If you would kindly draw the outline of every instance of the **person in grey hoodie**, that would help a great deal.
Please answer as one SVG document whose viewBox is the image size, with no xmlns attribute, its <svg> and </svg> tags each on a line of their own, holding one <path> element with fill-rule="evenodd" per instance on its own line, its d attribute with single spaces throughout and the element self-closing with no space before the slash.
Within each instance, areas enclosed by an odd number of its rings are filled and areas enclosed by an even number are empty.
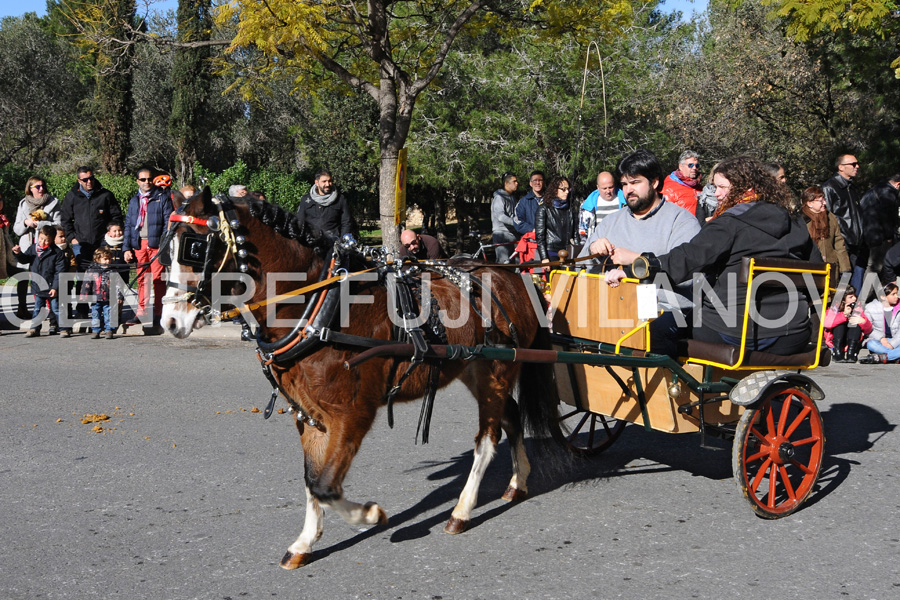
<svg viewBox="0 0 900 600">
<path fill-rule="evenodd" d="M 495 190 L 491 203 L 492 244 L 505 244 L 496 247 L 496 262 L 503 264 L 508 263 L 512 248 L 519 237 L 516 228 L 515 216 L 516 202 L 513 196 L 518 187 L 518 181 L 515 175 L 507 172 L 502 175 L 503 188 Z"/>
</svg>

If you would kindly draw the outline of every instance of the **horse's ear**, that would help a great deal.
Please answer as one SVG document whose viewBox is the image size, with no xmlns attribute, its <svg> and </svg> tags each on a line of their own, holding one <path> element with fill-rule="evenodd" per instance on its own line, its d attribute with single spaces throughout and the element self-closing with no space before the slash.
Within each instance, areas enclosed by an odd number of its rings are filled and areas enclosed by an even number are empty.
<svg viewBox="0 0 900 600">
<path fill-rule="evenodd" d="M 212 201 L 212 195 L 209 186 L 205 186 L 201 192 L 201 196 L 204 214 L 218 214 L 218 209 Z"/>
<path fill-rule="evenodd" d="M 171 197 L 174 210 L 178 210 L 181 205 L 185 203 L 185 199 L 181 192 L 177 190 L 172 190 Z"/>
</svg>

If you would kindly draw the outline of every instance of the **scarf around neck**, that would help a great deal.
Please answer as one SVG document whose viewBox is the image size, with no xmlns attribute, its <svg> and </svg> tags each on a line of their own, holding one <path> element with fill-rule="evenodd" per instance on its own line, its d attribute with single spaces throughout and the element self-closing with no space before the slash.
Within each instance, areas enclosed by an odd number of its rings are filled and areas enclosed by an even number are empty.
<svg viewBox="0 0 900 600">
<path fill-rule="evenodd" d="M 50 194 L 45 193 L 40 197 L 35 197 L 27 194 L 23 199 L 25 203 L 28 213 L 31 213 L 48 205 L 53 198 Z"/>
<path fill-rule="evenodd" d="M 698 174 L 698 178 L 688 178 L 683 175 L 680 171 L 676 169 L 672 174 L 672 178 L 688 186 L 697 190 L 701 190 L 702 186 L 701 181 L 702 177 Z"/>
<path fill-rule="evenodd" d="M 315 203 L 324 208 L 330 206 L 336 202 L 338 198 L 338 193 L 335 188 L 329 195 L 320 195 L 314 183 L 309 192 L 310 196 Z"/>
<path fill-rule="evenodd" d="M 757 201 L 759 198 L 758 194 L 752 189 L 745 192 L 738 198 L 730 202 L 721 202 L 716 209 L 710 221 L 718 217 L 725 212 L 737 205 Z"/>
<path fill-rule="evenodd" d="M 828 213 L 826 210 L 819 213 L 815 213 L 810 210 L 808 204 L 804 204 L 801 210 L 810 220 L 808 227 L 811 237 L 817 242 L 826 238 L 829 232 Z"/>
<path fill-rule="evenodd" d="M 568 199 L 564 200 L 559 198 L 553 198 L 552 203 L 553 207 L 557 209 L 567 209 L 569 205 Z"/>
<path fill-rule="evenodd" d="M 108 246 L 112 248 L 116 248 L 122 245 L 124 237 L 114 238 L 107 234 L 105 236 L 105 241 Z"/>
</svg>

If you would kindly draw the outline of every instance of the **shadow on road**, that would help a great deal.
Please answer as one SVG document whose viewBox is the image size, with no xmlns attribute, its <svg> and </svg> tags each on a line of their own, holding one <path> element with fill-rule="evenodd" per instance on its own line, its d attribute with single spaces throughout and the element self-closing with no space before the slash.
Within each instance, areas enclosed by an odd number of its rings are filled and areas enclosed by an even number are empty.
<svg viewBox="0 0 900 600">
<path fill-rule="evenodd" d="M 823 420 L 826 440 L 823 462 L 816 488 L 804 506 L 812 506 L 837 489 L 848 477 L 853 466 L 860 463 L 843 456 L 870 450 L 885 435 L 893 431 L 897 425 L 889 423 L 882 413 L 866 405 L 855 403 L 833 404 L 829 409 L 821 414 Z"/>
<path fill-rule="evenodd" d="M 628 425 L 615 445 L 597 457 L 585 458 L 566 455 L 542 442 L 526 441 L 534 473 L 529 480 L 529 497 L 533 498 L 572 484 L 608 478 L 681 470 L 696 476 L 717 480 L 731 479 L 731 441 L 713 439 L 706 442 L 714 447 L 700 447 L 698 435 L 676 435 L 644 430 L 640 426 Z M 419 517 L 447 504 L 454 505 L 466 482 L 474 453 L 469 450 L 446 461 L 423 461 L 406 473 L 426 472 L 428 481 L 445 480 L 443 484 L 404 511 L 391 516 L 387 526 L 373 528 L 323 549 L 315 551 L 315 561 L 347 549 L 366 539 L 387 529 L 395 529 L 389 540 L 396 543 L 422 538 L 449 518 L 449 509 L 418 521 Z M 813 505 L 839 487 L 849 475 L 852 466 L 859 463 L 841 456 L 870 450 L 882 436 L 894 430 L 895 425 L 889 423 L 880 412 L 859 403 L 835 404 L 822 414 L 826 435 L 826 452 L 816 489 L 803 507 Z M 512 469 L 508 443 L 504 438 L 481 485 L 479 506 L 495 502 L 505 491 Z M 515 503 L 503 503 L 484 511 L 474 511 L 469 530 L 512 509 Z"/>
</svg>

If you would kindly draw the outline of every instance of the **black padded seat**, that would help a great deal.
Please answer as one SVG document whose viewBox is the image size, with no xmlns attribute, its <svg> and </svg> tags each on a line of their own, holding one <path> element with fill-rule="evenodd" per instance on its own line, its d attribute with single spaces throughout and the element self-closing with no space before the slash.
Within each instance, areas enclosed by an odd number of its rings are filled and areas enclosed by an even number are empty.
<svg viewBox="0 0 900 600">
<path fill-rule="evenodd" d="M 806 367 L 816 363 L 816 346 L 811 343 L 806 352 L 790 355 L 781 355 L 758 351 L 752 351 L 745 355 L 744 360 L 741 366 Z M 740 356 L 740 348 L 733 345 L 713 343 L 690 339 L 687 344 L 687 355 L 692 358 L 714 362 L 731 366 L 735 366 Z M 828 347 L 823 344 L 819 363 L 820 367 L 830 365 L 831 353 Z"/>
</svg>

